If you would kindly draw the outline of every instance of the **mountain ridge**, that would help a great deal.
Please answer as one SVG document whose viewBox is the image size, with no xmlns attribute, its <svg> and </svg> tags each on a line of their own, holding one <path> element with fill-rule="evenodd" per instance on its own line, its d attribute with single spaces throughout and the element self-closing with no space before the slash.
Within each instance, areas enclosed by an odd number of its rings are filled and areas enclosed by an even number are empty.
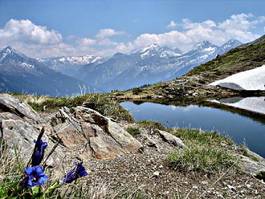
<svg viewBox="0 0 265 199">
<path fill-rule="evenodd" d="M 236 46 L 234 45 L 227 45 L 232 42 L 226 43 L 226 47 L 222 46 L 221 47 L 214 45 L 209 42 L 204 41 L 197 45 L 197 48 L 184 53 L 177 49 L 171 49 L 167 47 L 161 47 L 157 44 L 153 44 L 141 50 L 129 54 L 117 53 L 105 61 L 98 64 L 91 64 L 81 67 L 81 79 L 90 85 L 101 88 L 103 90 L 108 91 L 117 89 L 124 90 L 135 87 L 169 80 L 180 76 L 186 73 L 195 67 L 212 59 L 221 54 L 225 53 Z M 237 46 L 241 44 L 240 42 L 235 42 Z"/>
<path fill-rule="evenodd" d="M 77 94 L 81 92 L 79 87 L 84 85 L 83 81 L 77 80 L 72 78 L 55 71 L 49 68 L 35 59 L 28 57 L 24 54 L 19 52 L 12 48 L 13 47 L 8 46 L 0 51 L 0 92 L 19 92 L 43 95 L 59 96 Z"/>
</svg>

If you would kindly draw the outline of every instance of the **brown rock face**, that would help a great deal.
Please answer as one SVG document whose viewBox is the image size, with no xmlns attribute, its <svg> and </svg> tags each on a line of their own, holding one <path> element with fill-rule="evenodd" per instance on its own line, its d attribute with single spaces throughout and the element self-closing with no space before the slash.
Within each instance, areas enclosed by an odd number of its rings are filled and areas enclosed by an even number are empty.
<svg viewBox="0 0 265 199">
<path fill-rule="evenodd" d="M 117 123 L 95 111 L 91 109 L 79 106 L 70 110 L 66 107 L 61 109 L 51 120 L 54 121 L 58 121 L 52 123 L 56 133 L 59 138 L 61 143 L 67 148 L 71 150 L 78 151 L 81 156 L 87 159 L 91 158 L 104 159 L 111 159 L 123 154 L 132 152 L 133 153 L 137 152 L 142 146 L 140 142 L 133 137 Z"/>
</svg>

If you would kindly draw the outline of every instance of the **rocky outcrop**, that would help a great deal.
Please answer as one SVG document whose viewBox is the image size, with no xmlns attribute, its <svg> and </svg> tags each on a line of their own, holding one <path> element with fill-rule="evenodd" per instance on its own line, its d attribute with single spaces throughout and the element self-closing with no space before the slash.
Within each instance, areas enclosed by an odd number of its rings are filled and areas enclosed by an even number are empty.
<svg viewBox="0 0 265 199">
<path fill-rule="evenodd" d="M 156 129 L 155 132 L 159 134 L 162 138 L 165 141 L 175 146 L 182 148 L 186 147 L 182 140 L 179 138 L 165 131 L 163 131 Z"/>
<path fill-rule="evenodd" d="M 254 176 L 256 176 L 261 172 L 265 172 L 265 161 L 262 157 L 246 148 L 245 148 L 247 155 L 247 156 L 240 155 L 241 163 L 241 168 L 242 168 L 244 172 L 248 173 Z"/>
<path fill-rule="evenodd" d="M 141 143 L 133 137 L 117 123 L 95 111 L 89 108 L 80 106 L 70 109 L 65 107 L 59 110 L 51 120 L 51 124 L 59 138 L 60 143 L 65 146 L 68 150 L 75 151 L 83 158 L 87 159 L 91 158 L 104 159 L 110 159 L 123 154 L 128 153 L 134 153 L 139 151 L 143 147 Z"/>
<path fill-rule="evenodd" d="M 93 159 L 112 159 L 130 153 L 136 153 L 143 152 L 145 147 L 150 147 L 142 143 L 142 139 L 137 139 L 127 132 L 124 126 L 92 109 L 83 106 L 79 106 L 72 108 L 63 107 L 59 111 L 43 116 L 43 118 L 29 106 L 10 95 L 2 94 L 0 98 L 0 105 L 1 109 L 0 113 L 1 135 L 0 133 L 1 140 L 4 140 L 13 152 L 17 146 L 18 147 L 25 161 L 29 160 L 34 147 L 34 140 L 36 140 L 42 127 L 46 128 L 43 139 L 48 142 L 48 148 L 47 152 L 51 151 L 53 146 L 58 145 L 48 162 L 50 165 L 64 161 L 72 160 L 74 158 L 80 158 L 84 160 Z M 167 144 L 157 132 L 153 139 L 151 135 L 147 135 L 156 144 L 157 148 L 172 148 L 175 142 L 171 140 Z M 169 146 L 163 146 L 162 142 Z"/>
<path fill-rule="evenodd" d="M 32 120 L 36 122 L 40 122 L 41 120 L 40 116 L 29 106 L 26 104 L 8 94 L 0 94 L 0 111 L 3 112 L 7 112 L 12 113 L 21 117 L 22 118 L 27 118 Z"/>
</svg>

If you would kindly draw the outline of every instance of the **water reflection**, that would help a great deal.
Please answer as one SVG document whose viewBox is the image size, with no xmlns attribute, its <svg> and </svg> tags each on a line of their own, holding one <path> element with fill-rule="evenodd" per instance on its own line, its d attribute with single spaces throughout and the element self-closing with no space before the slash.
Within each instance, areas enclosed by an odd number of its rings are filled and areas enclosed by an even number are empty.
<svg viewBox="0 0 265 199">
<path fill-rule="evenodd" d="M 243 116 L 238 114 L 215 108 L 194 105 L 184 106 L 186 107 L 179 106 L 165 105 L 146 102 L 139 105 L 135 104 L 131 102 L 124 102 L 120 104 L 131 113 L 137 121 L 142 120 L 151 120 L 155 121 L 160 122 L 168 127 L 191 128 L 200 128 L 204 130 L 211 131 L 211 130 L 218 131 L 219 133 L 227 135 L 233 139 L 236 143 L 240 144 L 244 143 L 252 150 L 256 152 L 265 157 L 265 124 L 251 119 L 251 118 Z M 237 99 L 240 101 L 241 99 Z"/>
</svg>

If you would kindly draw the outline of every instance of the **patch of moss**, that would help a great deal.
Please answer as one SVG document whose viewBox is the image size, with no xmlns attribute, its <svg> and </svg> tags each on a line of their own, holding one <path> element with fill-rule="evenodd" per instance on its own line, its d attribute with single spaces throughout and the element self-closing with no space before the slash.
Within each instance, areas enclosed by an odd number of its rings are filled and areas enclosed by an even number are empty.
<svg viewBox="0 0 265 199">
<path fill-rule="evenodd" d="M 133 127 L 128 127 L 127 130 L 127 132 L 131 134 L 132 136 L 136 136 L 140 134 L 141 134 L 141 132 L 139 128 Z"/>
</svg>

